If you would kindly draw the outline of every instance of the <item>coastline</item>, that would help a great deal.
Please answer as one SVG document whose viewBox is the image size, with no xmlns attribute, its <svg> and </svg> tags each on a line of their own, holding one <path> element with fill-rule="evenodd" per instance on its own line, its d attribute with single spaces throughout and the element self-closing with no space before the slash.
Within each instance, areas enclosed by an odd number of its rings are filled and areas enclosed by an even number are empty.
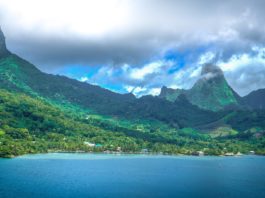
<svg viewBox="0 0 265 198">
<path fill-rule="evenodd" d="M 114 155 L 120 156 L 124 155 L 125 156 L 131 156 L 135 155 L 144 156 L 167 156 L 176 157 L 181 156 L 186 157 L 184 156 L 191 157 L 232 157 L 251 156 L 260 156 L 264 157 L 265 155 L 253 154 L 245 154 L 239 153 L 241 154 L 217 155 L 208 155 L 182 154 L 170 154 L 158 152 L 150 152 L 146 153 L 142 152 L 116 152 L 112 151 L 108 152 L 94 152 L 76 151 L 50 151 L 52 152 L 34 153 L 27 153 L 22 155 L 14 156 L 0 157 L 0 159 L 10 159 L 17 158 L 28 155 L 39 155 L 44 154 L 42 155 L 49 154 L 83 154 L 102 155 L 110 155 L 116 156 Z"/>
</svg>

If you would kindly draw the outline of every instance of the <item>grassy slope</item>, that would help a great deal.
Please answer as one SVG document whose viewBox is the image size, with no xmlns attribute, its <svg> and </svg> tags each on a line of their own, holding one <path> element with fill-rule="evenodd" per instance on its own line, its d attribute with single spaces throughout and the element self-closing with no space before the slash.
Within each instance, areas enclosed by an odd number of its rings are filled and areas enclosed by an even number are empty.
<svg viewBox="0 0 265 198">
<path fill-rule="evenodd" d="M 230 150 L 245 152 L 249 150 L 262 150 L 263 143 L 257 146 L 248 142 L 232 140 L 218 140 L 212 139 L 207 135 L 202 135 L 190 128 L 185 128 L 177 131 L 162 124 L 159 128 L 154 128 L 155 125 L 149 123 L 129 122 L 125 128 L 126 121 L 116 122 L 111 118 L 89 115 L 92 117 L 82 117 L 87 113 L 81 114 L 75 112 L 74 107 L 59 108 L 39 98 L 34 98 L 24 94 L 11 92 L 4 90 L 0 90 L 0 147 L 0 156 L 5 157 L 27 153 L 44 152 L 57 150 L 70 151 L 96 151 L 111 150 L 115 151 L 118 147 L 122 147 L 122 151 L 128 151 L 139 152 L 142 148 L 147 148 L 154 152 L 177 153 L 189 154 L 197 150 L 202 150 L 206 148 L 205 152 L 209 154 L 220 154 L 224 152 L 222 149 L 227 146 Z M 84 145 L 84 141 L 100 144 L 103 146 L 91 148 Z"/>
<path fill-rule="evenodd" d="M 177 135 L 175 131 L 167 130 L 167 134 L 162 132 L 163 128 L 155 129 L 150 129 L 144 122 L 142 125 L 136 124 L 137 128 L 133 125 L 124 127 L 125 123 L 119 122 L 117 123 L 110 119 L 92 116 L 89 118 L 83 116 L 85 112 L 80 113 L 76 113 L 75 108 L 71 106 L 63 108 L 59 108 L 39 98 L 34 98 L 21 93 L 15 93 L 4 90 L 0 90 L 0 110 L 1 108 L 0 119 L 1 123 L 0 128 L 0 156 L 4 156 L 20 155 L 25 153 L 46 152 L 49 150 L 58 150 L 71 151 L 82 150 L 87 151 L 91 150 L 95 151 L 114 150 L 121 146 L 123 151 L 139 151 L 143 148 L 155 149 L 157 151 L 178 152 L 177 144 L 184 144 L 195 140 L 188 138 L 182 138 Z M 85 141 L 101 144 L 103 147 L 93 148 L 89 148 L 82 143 Z"/>
<path fill-rule="evenodd" d="M 239 97 L 232 89 L 228 84 L 223 76 L 219 76 L 211 79 L 201 79 L 196 82 L 192 88 L 188 90 L 184 90 L 176 89 L 177 90 L 166 88 L 163 89 L 159 97 L 164 98 L 169 101 L 173 102 L 183 93 L 191 103 L 205 110 L 218 111 L 230 106 L 234 105 L 238 105 L 239 101 L 238 102 Z"/>
<path fill-rule="evenodd" d="M 108 145 L 114 141 L 120 143 L 119 145 L 127 144 L 129 141 L 135 142 L 135 138 L 129 138 L 125 137 L 124 133 L 117 131 L 115 133 L 99 126 L 95 126 L 86 122 L 73 112 L 71 113 L 67 113 L 52 105 L 39 99 L 33 98 L 23 94 L 9 92 L 5 90 L 0 90 L 0 107 L 1 111 L 0 116 L 1 123 L 0 128 L 1 139 L 0 156 L 11 155 L 16 155 L 31 152 L 41 152 L 50 149 L 75 150 L 84 149 L 83 141 L 89 141 Z"/>
<path fill-rule="evenodd" d="M 238 103 L 233 91 L 226 81 L 223 77 L 218 77 L 211 79 L 207 80 L 203 79 L 199 80 L 193 87 L 192 89 L 187 92 L 188 99 L 192 102 L 191 103 L 196 105 L 200 107 L 201 108 L 216 111 L 220 110 L 227 106 L 232 105 L 237 105 Z"/>
<path fill-rule="evenodd" d="M 175 105 L 171 103 L 164 103 L 160 100 L 149 96 L 139 100 L 134 99 L 133 96 L 117 94 L 111 92 L 100 88 L 63 77 L 45 74 L 41 72 L 32 65 L 15 55 L 11 55 L 0 60 L 0 87 L 25 93 L 35 97 L 41 97 L 61 107 L 71 104 L 76 105 L 95 114 L 119 116 L 119 120 L 123 119 L 132 120 L 143 120 L 146 124 L 151 121 L 153 126 L 161 125 L 161 122 L 174 126 L 187 127 L 206 122 L 211 122 L 212 118 L 217 119 L 212 115 L 207 117 L 208 113 L 190 105 L 185 105 L 186 109 L 183 111 L 183 104 Z"/>
<path fill-rule="evenodd" d="M 7 156 L 33 152 L 46 152 L 49 150 L 65 150 L 69 151 L 82 150 L 92 150 L 84 145 L 83 142 L 88 141 L 105 145 L 94 149 L 99 150 L 114 150 L 120 145 L 124 151 L 138 151 L 144 148 L 148 148 L 154 151 L 163 151 L 169 153 L 189 153 L 195 150 L 206 148 L 210 148 L 209 152 L 213 154 L 222 153 L 220 149 L 224 147 L 222 142 L 210 139 L 208 135 L 201 135 L 195 130 L 188 127 L 194 126 L 209 122 L 215 121 L 223 116 L 208 112 L 200 110 L 183 100 L 176 101 L 176 105 L 157 98 L 149 97 L 145 97 L 139 100 L 132 99 L 131 96 L 123 96 L 119 94 L 115 94 L 101 88 L 71 80 L 67 78 L 50 75 L 42 73 L 29 63 L 14 55 L 11 55 L 6 58 L 0 60 L 0 85 L 1 89 L 0 138 L 1 143 L 0 152 L 0 156 Z M 244 148 L 240 146 L 240 149 L 259 149 L 260 145 L 256 147 L 252 144 L 257 141 L 254 139 L 251 144 L 244 142 Z M 100 111 L 105 111 L 111 114 L 119 115 L 121 117 L 99 115 L 94 109 Z M 238 121 L 234 115 L 232 120 L 226 120 L 226 122 L 230 122 L 232 126 L 238 127 Z M 176 127 L 180 127 L 184 129 L 176 130 Z M 235 144 L 242 145 L 242 141 Z M 228 142 L 232 146 L 235 142 Z M 169 123 L 170 127 L 163 123 Z M 252 127 L 248 124 L 243 130 L 247 127 Z M 123 117 L 128 119 L 121 119 Z"/>
</svg>

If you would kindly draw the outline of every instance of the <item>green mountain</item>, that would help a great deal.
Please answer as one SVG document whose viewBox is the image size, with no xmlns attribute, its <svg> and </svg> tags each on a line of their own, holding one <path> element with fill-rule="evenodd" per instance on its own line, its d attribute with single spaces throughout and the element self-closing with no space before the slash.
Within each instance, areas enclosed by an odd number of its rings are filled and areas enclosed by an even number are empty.
<svg viewBox="0 0 265 198">
<path fill-rule="evenodd" d="M 141 119 L 148 120 L 154 120 L 168 124 L 179 128 L 197 125 L 200 123 L 204 124 L 217 119 L 215 115 L 208 116 L 209 112 L 192 105 L 188 102 L 185 102 L 185 106 L 181 102 L 182 100 L 177 101 L 173 104 L 157 98 L 157 97 L 148 96 L 138 99 L 137 100 L 133 94 L 121 94 L 115 93 L 103 88 L 85 83 L 62 76 L 47 74 L 42 72 L 30 63 L 14 54 L 7 52 L 4 57 L 0 59 L 0 88 L 7 89 L 13 91 L 24 93 L 31 96 L 37 97 L 41 97 L 58 104 L 70 104 L 78 106 L 96 114 L 114 116 L 131 120 Z M 3 36 L 1 41 L 5 43 Z M 185 113 L 181 113 L 185 107 Z M 4 44 L 5 51 L 7 51 Z"/>
<path fill-rule="evenodd" d="M 244 103 L 245 104 L 250 107 L 254 109 L 265 109 L 265 89 L 260 89 L 255 91 L 254 91 L 243 97 L 243 99 L 242 99 Z"/>
<path fill-rule="evenodd" d="M 23 93 L 36 97 L 41 97 L 58 104 L 73 104 L 90 111 L 97 114 L 112 116 L 118 116 L 119 118 L 157 120 L 176 126 L 186 127 L 192 123 L 192 127 L 196 123 L 205 123 L 217 118 L 214 116 L 208 116 L 209 112 L 199 108 L 191 104 L 187 101 L 185 105 L 181 104 L 181 100 L 179 100 L 172 104 L 172 103 L 162 100 L 152 96 L 148 96 L 137 99 L 131 94 L 120 94 L 109 91 L 100 87 L 81 82 L 62 76 L 46 74 L 40 71 L 34 66 L 26 61 L 13 54 L 11 54 L 0 60 L 0 88 Z M 184 115 L 181 111 L 185 111 Z M 197 112 L 195 114 L 190 112 Z"/>
<path fill-rule="evenodd" d="M 1 29 L 1 26 L 0 28 L 0 58 L 4 57 L 9 54 L 9 52 L 6 47 L 5 38 L 5 37 Z"/>
<path fill-rule="evenodd" d="M 204 67 L 201 78 L 190 90 L 174 90 L 163 87 L 159 97 L 149 96 L 138 98 L 131 94 L 118 94 L 103 88 L 74 80 L 63 76 L 47 74 L 42 72 L 29 62 L 8 51 L 2 31 L 0 33 L 0 157 L 9 157 L 29 153 L 61 151 L 116 151 L 119 147 L 126 152 L 138 152 L 145 148 L 153 152 L 162 152 L 174 154 L 190 154 L 202 149 L 207 154 L 219 155 L 228 151 L 235 152 L 246 152 L 253 150 L 260 154 L 264 153 L 265 112 L 262 108 L 258 110 L 242 108 L 241 99 L 231 88 L 227 83 L 220 69 L 214 66 L 210 65 Z M 247 99 L 244 103 L 251 104 Z"/>
<path fill-rule="evenodd" d="M 176 89 L 168 88 L 165 86 L 164 85 L 161 89 L 160 95 L 159 96 L 160 98 L 164 98 L 169 101 L 174 102 L 181 94 L 185 94 L 186 90 L 180 89 Z"/>
<path fill-rule="evenodd" d="M 19 91 L 25 93 L 32 95 L 48 98 L 55 101 L 62 102 L 70 102 L 100 113 L 109 114 L 115 113 L 116 110 L 122 106 L 127 102 L 136 99 L 132 94 L 121 94 L 115 93 L 97 86 L 91 85 L 87 83 L 83 83 L 63 76 L 53 75 L 47 74 L 42 72 L 30 63 L 15 55 L 10 53 L 11 54 L 5 54 L 4 58 L 0 58 L 0 88 Z"/>
<path fill-rule="evenodd" d="M 160 98 L 164 98 L 170 101 L 174 101 L 178 98 L 180 94 L 184 94 L 191 103 L 203 109 L 214 111 L 222 110 L 228 108 L 237 107 L 240 103 L 240 98 L 238 94 L 229 86 L 220 68 L 211 64 L 206 64 L 202 69 L 200 78 L 194 85 L 191 89 L 187 90 L 183 90 L 177 89 L 178 90 L 170 89 L 163 87 L 161 90 Z"/>
</svg>

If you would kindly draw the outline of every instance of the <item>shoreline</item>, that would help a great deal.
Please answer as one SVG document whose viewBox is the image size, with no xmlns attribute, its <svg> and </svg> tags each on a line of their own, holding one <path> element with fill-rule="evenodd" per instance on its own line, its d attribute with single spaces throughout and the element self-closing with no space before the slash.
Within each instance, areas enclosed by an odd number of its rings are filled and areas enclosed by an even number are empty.
<svg viewBox="0 0 265 198">
<path fill-rule="evenodd" d="M 241 154 L 236 154 L 230 155 L 232 154 L 226 155 L 199 155 L 189 154 L 191 155 L 185 154 L 173 154 L 157 153 L 147 152 L 149 153 L 137 152 L 94 152 L 76 151 L 51 151 L 53 152 L 35 153 L 29 153 L 21 155 L 15 156 L 0 157 L 0 159 L 12 159 L 27 155 L 31 155 L 52 154 L 83 154 L 102 155 L 102 154 L 109 155 L 128 155 L 126 156 L 133 155 L 137 155 L 156 156 L 173 156 L 171 157 L 183 156 L 192 157 L 190 156 L 197 157 L 232 157 L 251 156 L 261 156 L 265 157 L 265 155 L 253 154 L 245 154 L 239 153 Z"/>
</svg>

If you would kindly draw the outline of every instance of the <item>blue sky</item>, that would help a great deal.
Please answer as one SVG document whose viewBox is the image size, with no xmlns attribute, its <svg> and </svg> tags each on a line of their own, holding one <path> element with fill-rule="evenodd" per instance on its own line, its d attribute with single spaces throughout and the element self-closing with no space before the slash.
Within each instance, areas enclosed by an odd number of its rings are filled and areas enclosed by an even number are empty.
<svg viewBox="0 0 265 198">
<path fill-rule="evenodd" d="M 157 95 L 163 85 L 173 88 L 190 88 L 199 77 L 201 68 L 205 63 L 210 62 L 216 64 L 221 67 L 230 85 L 241 95 L 245 95 L 254 89 L 265 88 L 265 23 L 265 15 L 264 11 L 265 1 L 261 0 L 226 0 L 222 1 L 214 0 L 109 0 L 71 0 L 67 1 L 59 0 L 0 0 L 0 24 L 5 34 L 8 48 L 13 52 L 28 60 L 45 72 L 63 75 L 93 84 L 101 86 L 120 93 L 132 92 L 138 96 L 149 94 Z"/>
</svg>

